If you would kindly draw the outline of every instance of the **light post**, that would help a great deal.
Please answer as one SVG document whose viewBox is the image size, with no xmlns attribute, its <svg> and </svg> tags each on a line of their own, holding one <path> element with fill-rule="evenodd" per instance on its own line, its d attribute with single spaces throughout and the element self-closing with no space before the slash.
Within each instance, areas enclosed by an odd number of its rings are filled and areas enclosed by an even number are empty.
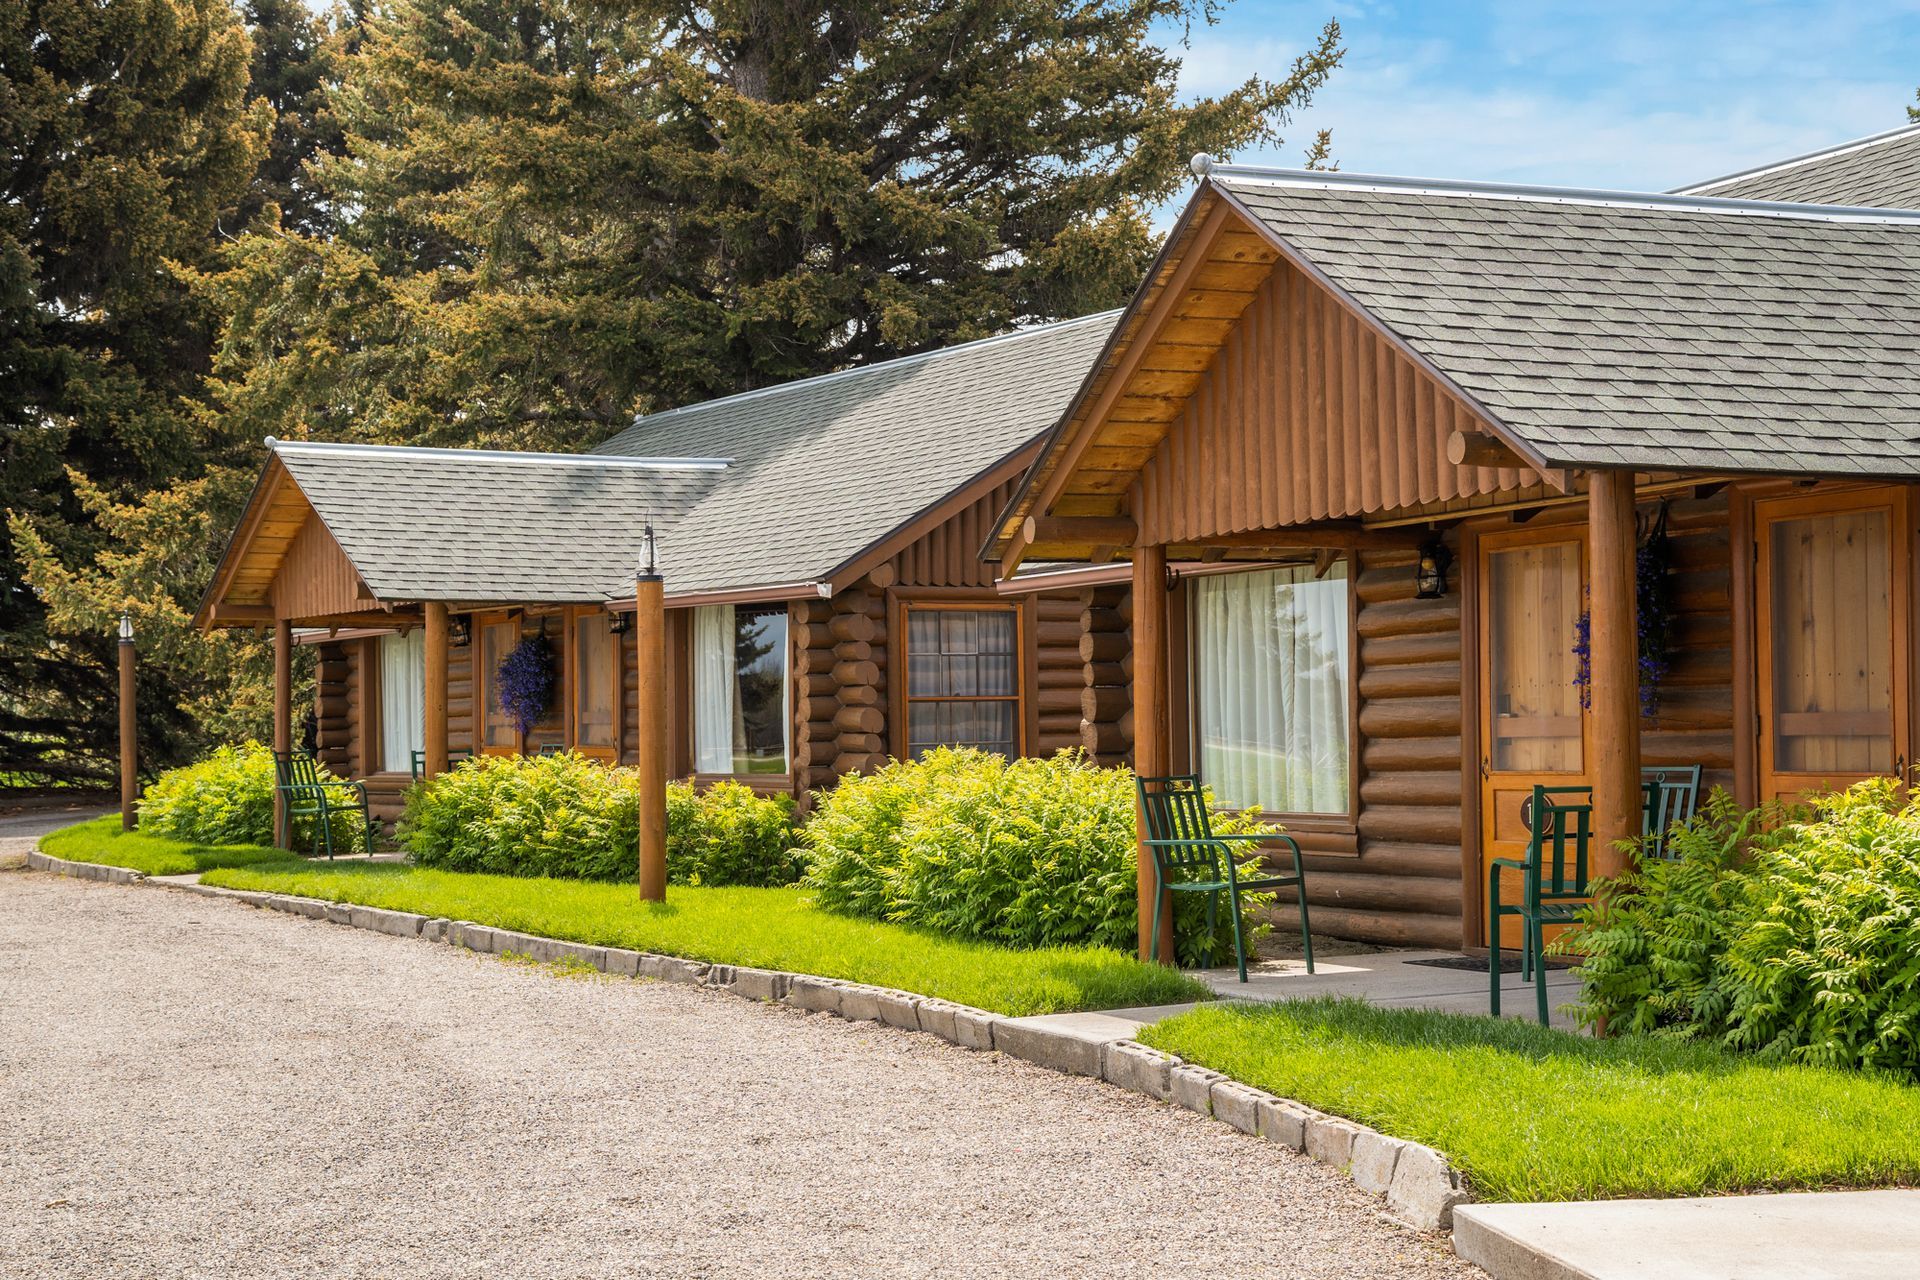
<svg viewBox="0 0 1920 1280">
<path fill-rule="evenodd" d="M 136 823 L 135 808 L 137 785 L 137 733 L 134 629 L 129 615 L 123 611 L 118 627 L 119 729 L 121 816 L 123 830 L 132 831 Z"/>
<path fill-rule="evenodd" d="M 635 616 L 638 740 L 636 745 L 639 780 L 638 850 L 638 886 L 642 901 L 665 901 L 667 881 L 666 844 L 667 718 L 666 623 L 663 580 L 657 563 L 655 531 L 650 519 L 644 527 L 643 557 L 635 581 Z"/>
</svg>

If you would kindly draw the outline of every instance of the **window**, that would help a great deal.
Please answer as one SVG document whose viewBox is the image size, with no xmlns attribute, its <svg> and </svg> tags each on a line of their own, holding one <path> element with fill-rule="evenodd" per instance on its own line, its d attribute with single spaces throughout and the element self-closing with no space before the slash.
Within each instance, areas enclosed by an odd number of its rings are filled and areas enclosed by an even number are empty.
<svg viewBox="0 0 1920 1280">
<path fill-rule="evenodd" d="M 1581 772 L 1583 768 L 1583 727 L 1575 650 L 1584 596 L 1580 545 L 1576 540 L 1527 544 L 1488 552 L 1486 560 L 1486 695 L 1488 710 L 1488 761 L 1492 771 L 1528 774 Z"/>
<path fill-rule="evenodd" d="M 381 636 L 378 641 L 379 671 L 378 679 L 381 768 L 388 771 L 411 770 L 414 751 L 424 750 L 425 636 L 420 629 L 402 634 Z"/>
<path fill-rule="evenodd" d="M 521 748 L 521 734 L 508 713 L 500 706 L 495 687 L 495 675 L 500 665 L 521 639 L 518 619 L 506 618 L 483 621 L 479 629 L 477 686 L 480 691 L 479 709 L 480 747 L 484 754 L 518 754 Z"/>
<path fill-rule="evenodd" d="M 584 755 L 611 757 L 617 748 L 616 725 L 618 674 L 616 638 L 610 628 L 611 617 L 603 611 L 581 612 L 573 618 L 573 648 L 570 656 L 573 693 L 573 744 Z"/>
<path fill-rule="evenodd" d="M 1201 577 L 1192 588 L 1193 716 L 1198 771 L 1221 806 L 1300 814 L 1347 813 L 1350 806 L 1350 614 L 1346 564 L 1337 563 L 1318 579 L 1307 566 Z"/>
<path fill-rule="evenodd" d="M 909 605 L 906 609 L 906 709 L 908 754 L 913 759 L 938 746 L 973 747 L 1012 758 L 1020 753 L 1020 712 L 1017 614 L 1013 608 L 963 609 Z"/>
<path fill-rule="evenodd" d="M 783 608 L 751 609 L 722 605 L 694 609 L 692 645 L 694 766 L 697 772 L 727 774 L 784 774 L 788 768 L 788 669 L 787 614 Z"/>
</svg>

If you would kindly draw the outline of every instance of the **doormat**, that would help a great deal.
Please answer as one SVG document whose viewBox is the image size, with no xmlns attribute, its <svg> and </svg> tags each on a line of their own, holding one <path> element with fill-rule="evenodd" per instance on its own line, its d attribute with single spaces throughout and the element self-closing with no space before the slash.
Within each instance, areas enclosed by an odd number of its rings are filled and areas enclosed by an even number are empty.
<svg viewBox="0 0 1920 1280">
<path fill-rule="evenodd" d="M 1488 958 L 1459 955 L 1405 961 L 1409 965 L 1483 973 L 1489 972 Z M 1518 955 L 1505 951 L 1502 956 L 1501 970 L 1502 974 L 1518 974 L 1521 970 L 1521 962 Z M 1563 957 L 1548 957 L 1545 966 L 1550 969 L 1568 969 L 1577 964 L 1576 960 Z"/>
</svg>

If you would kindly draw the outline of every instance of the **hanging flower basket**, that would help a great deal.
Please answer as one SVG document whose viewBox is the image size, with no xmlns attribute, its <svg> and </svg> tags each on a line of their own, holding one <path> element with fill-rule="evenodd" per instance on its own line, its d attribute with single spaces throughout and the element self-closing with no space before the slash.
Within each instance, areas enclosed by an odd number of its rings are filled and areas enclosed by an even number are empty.
<svg viewBox="0 0 1920 1280">
<path fill-rule="evenodd" d="M 498 707 L 508 715 L 523 736 L 549 708 L 556 679 L 554 656 L 543 634 L 525 637 L 500 663 L 495 674 Z"/>
</svg>

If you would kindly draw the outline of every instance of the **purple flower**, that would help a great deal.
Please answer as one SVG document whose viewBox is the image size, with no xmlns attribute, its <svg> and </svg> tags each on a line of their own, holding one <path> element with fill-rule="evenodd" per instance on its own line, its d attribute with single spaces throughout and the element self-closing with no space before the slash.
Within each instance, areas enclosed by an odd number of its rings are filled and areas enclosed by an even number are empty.
<svg viewBox="0 0 1920 1280">
<path fill-rule="evenodd" d="M 512 719 L 523 736 L 547 709 L 555 681 L 553 653 L 543 635 L 533 635 L 525 638 L 502 660 L 495 674 L 498 705 Z"/>
</svg>

